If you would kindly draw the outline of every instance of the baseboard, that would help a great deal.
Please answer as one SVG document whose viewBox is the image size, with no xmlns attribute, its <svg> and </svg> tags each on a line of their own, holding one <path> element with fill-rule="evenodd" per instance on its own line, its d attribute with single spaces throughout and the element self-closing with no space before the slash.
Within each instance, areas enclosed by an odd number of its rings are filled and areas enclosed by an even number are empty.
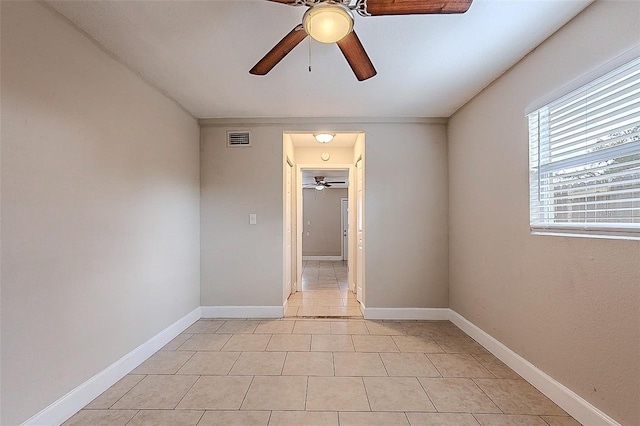
<svg viewBox="0 0 640 426">
<path fill-rule="evenodd" d="M 551 377 L 493 337 L 453 310 L 450 310 L 450 321 L 520 375 L 578 421 L 585 425 L 601 425 L 620 426 L 620 424 L 565 386 Z"/>
<path fill-rule="evenodd" d="M 204 318 L 282 318 L 284 315 L 284 306 L 201 306 L 201 317 Z"/>
<path fill-rule="evenodd" d="M 381 320 L 448 320 L 450 315 L 450 310 L 447 308 L 364 308 L 364 319 Z"/>
<path fill-rule="evenodd" d="M 181 333 L 200 318 L 200 308 L 198 307 L 139 346 L 100 372 L 24 422 L 22 426 L 51 425 L 57 425 L 61 424 L 139 365 Z"/>
<path fill-rule="evenodd" d="M 335 261 L 341 261 L 343 260 L 342 256 L 302 256 L 302 260 L 304 261 L 311 260 L 316 260 Z"/>
</svg>

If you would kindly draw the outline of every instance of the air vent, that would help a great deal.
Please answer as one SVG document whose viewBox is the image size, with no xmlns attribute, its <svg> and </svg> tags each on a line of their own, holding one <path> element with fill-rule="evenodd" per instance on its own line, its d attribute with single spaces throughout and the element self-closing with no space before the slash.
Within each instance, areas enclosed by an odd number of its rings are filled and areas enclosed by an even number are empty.
<svg viewBox="0 0 640 426">
<path fill-rule="evenodd" d="M 227 131 L 227 147 L 251 147 L 250 136 L 250 131 Z"/>
</svg>

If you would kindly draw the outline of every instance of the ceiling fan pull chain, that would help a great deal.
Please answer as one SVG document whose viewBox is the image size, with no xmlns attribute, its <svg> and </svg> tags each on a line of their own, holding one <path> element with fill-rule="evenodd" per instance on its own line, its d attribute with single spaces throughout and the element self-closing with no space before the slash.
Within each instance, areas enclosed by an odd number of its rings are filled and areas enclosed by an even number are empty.
<svg viewBox="0 0 640 426">
<path fill-rule="evenodd" d="M 311 37 L 309 37 L 309 60 L 308 69 L 310 73 L 311 71 L 311 41 Z"/>
</svg>

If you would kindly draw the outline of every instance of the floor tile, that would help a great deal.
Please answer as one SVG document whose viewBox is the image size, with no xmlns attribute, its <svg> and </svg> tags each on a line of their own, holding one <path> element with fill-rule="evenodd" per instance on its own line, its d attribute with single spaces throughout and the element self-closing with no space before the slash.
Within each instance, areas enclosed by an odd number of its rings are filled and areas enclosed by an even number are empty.
<svg viewBox="0 0 640 426">
<path fill-rule="evenodd" d="M 496 378 L 493 374 L 478 362 L 474 357 L 469 354 L 428 354 L 428 357 L 438 370 L 443 377 L 483 378 Z"/>
<path fill-rule="evenodd" d="M 267 321 L 261 321 L 257 327 L 254 333 L 258 334 L 259 333 L 277 334 L 284 333 L 292 333 L 295 321 L 283 320 L 269 320 Z"/>
<path fill-rule="evenodd" d="M 343 302 L 347 299 L 337 298 L 315 298 L 317 299 L 313 299 L 313 306 L 318 307 L 345 307 L 345 302 Z"/>
<path fill-rule="evenodd" d="M 85 407 L 65 424 L 130 425 L 205 425 L 339 425 L 360 424 L 368 426 L 379 424 L 472 426 L 487 425 L 527 425 L 578 426 L 577 422 L 449 321 L 371 321 L 360 318 L 330 319 L 304 319 L 298 317 L 284 320 L 201 320 L 190 327 L 191 333 L 182 333 L 137 368 L 136 373 L 126 376 Z M 353 294 L 337 289 L 321 289 L 326 282 L 319 279 L 322 272 L 316 267 L 315 290 L 291 295 L 290 300 L 311 304 L 320 297 L 325 305 L 344 296 L 348 302 L 355 300 Z M 338 306 L 320 306 L 329 309 L 343 309 Z"/>
<path fill-rule="evenodd" d="M 283 372 L 283 375 L 323 376 L 333 376 L 334 374 L 333 354 L 330 352 L 312 352 L 308 353 L 304 352 L 289 352 L 286 356 Z"/>
<path fill-rule="evenodd" d="M 268 351 L 281 351 L 285 352 L 290 351 L 310 351 L 311 341 L 311 335 L 280 334 L 273 334 L 266 349 Z"/>
<path fill-rule="evenodd" d="M 309 377 L 307 395 L 306 410 L 315 411 L 369 411 L 370 409 L 362 378 L 348 377 Z"/>
<path fill-rule="evenodd" d="M 338 412 L 320 412 L 298 411 L 273 411 L 270 419 L 269 426 L 338 426 Z"/>
<path fill-rule="evenodd" d="M 502 379 L 475 379 L 476 383 L 503 412 L 509 414 L 557 415 L 562 416 L 567 414 L 535 388 L 524 380 Z"/>
<path fill-rule="evenodd" d="M 312 351 L 324 351 L 335 352 L 354 351 L 354 347 L 351 335 L 312 335 L 311 348 Z"/>
<path fill-rule="evenodd" d="M 253 333 L 261 321 L 253 320 L 228 320 L 215 332 L 218 334 L 232 334 L 249 333 Z"/>
<path fill-rule="evenodd" d="M 363 377 L 370 405 L 372 411 L 408 411 L 435 412 L 436 410 L 418 380 L 414 377 Z"/>
<path fill-rule="evenodd" d="M 258 375 L 281 375 L 286 354 L 285 352 L 243 352 L 235 363 L 229 374 L 232 375 L 245 375 L 249 376 Z"/>
<path fill-rule="evenodd" d="M 64 423 L 63 426 L 84 426 L 88 425 L 95 426 L 124 426 L 136 414 L 137 410 L 81 410 Z"/>
<path fill-rule="evenodd" d="M 161 350 L 176 350 L 185 342 L 192 336 L 192 334 L 184 333 L 182 333 L 176 337 L 163 347 Z"/>
<path fill-rule="evenodd" d="M 381 353 L 380 355 L 385 366 L 389 376 L 433 377 L 441 377 L 438 371 L 425 354 L 419 353 Z"/>
<path fill-rule="evenodd" d="M 392 336 L 392 338 L 401 352 L 435 353 L 444 353 L 443 349 L 434 341 L 429 336 Z"/>
<path fill-rule="evenodd" d="M 296 306 L 287 306 L 286 311 L 285 309 L 284 316 L 285 318 L 290 317 L 297 317 L 298 311 L 299 308 Z"/>
<path fill-rule="evenodd" d="M 544 420 L 538 416 L 524 415 L 489 414 L 474 414 L 481 426 L 548 426 Z"/>
<path fill-rule="evenodd" d="M 333 316 L 362 316 L 362 312 L 359 307 L 333 307 L 333 306 L 329 308 L 330 310 L 330 315 Z"/>
<path fill-rule="evenodd" d="M 547 422 L 551 426 L 581 426 L 580 423 L 571 417 L 565 416 L 541 416 L 541 418 Z"/>
<path fill-rule="evenodd" d="M 130 373 L 136 375 L 161 374 L 174 374 L 196 353 L 191 351 L 158 351 L 148 359 L 141 364 Z"/>
<path fill-rule="evenodd" d="M 368 329 L 370 334 L 375 335 L 404 335 L 407 333 L 401 323 L 397 322 L 371 321 L 364 321 Z"/>
<path fill-rule="evenodd" d="M 307 377 L 301 376 L 256 376 L 253 380 L 242 405 L 242 410 L 304 410 L 307 384 Z"/>
<path fill-rule="evenodd" d="M 479 413 L 501 413 L 500 410 L 471 379 L 451 378 L 419 378 L 420 382 L 423 386 L 431 400 L 439 412 L 456 412 Z"/>
<path fill-rule="evenodd" d="M 361 334 L 368 335 L 369 333 L 368 329 L 363 321 L 353 321 L 346 320 L 342 321 L 331 321 L 331 325 L 330 334 Z"/>
<path fill-rule="evenodd" d="M 195 334 L 177 349 L 181 351 L 188 351 L 192 350 L 199 351 L 219 351 L 225 345 L 232 335 L 228 334 Z"/>
<path fill-rule="evenodd" d="M 302 320 L 300 321 L 296 321 L 293 331 L 294 334 L 298 333 L 303 334 L 317 334 L 330 335 L 330 322 L 326 321 L 316 321 Z"/>
<path fill-rule="evenodd" d="M 466 413 L 406 413 L 411 426 L 478 426 L 479 424 L 473 416 L 473 415 Z"/>
<path fill-rule="evenodd" d="M 214 320 L 202 319 L 197 321 L 192 325 L 185 330 L 184 333 L 214 333 L 224 324 L 225 320 Z"/>
<path fill-rule="evenodd" d="M 204 413 L 204 411 L 196 410 L 140 410 L 126 426 L 196 426 Z"/>
<path fill-rule="evenodd" d="M 353 335 L 352 337 L 354 345 L 356 351 L 361 352 L 400 352 L 396 345 L 391 336 L 373 335 Z"/>
<path fill-rule="evenodd" d="M 305 306 L 298 309 L 298 317 L 325 317 L 330 316 L 330 307 L 314 307 L 316 306 L 308 307 Z"/>
<path fill-rule="evenodd" d="M 176 408 L 181 409 L 227 410 L 236 410 L 240 408 L 247 391 L 252 380 L 252 377 L 235 376 L 201 376 L 180 402 Z"/>
<path fill-rule="evenodd" d="M 434 339 L 439 346 L 447 353 L 462 353 L 486 355 L 489 352 L 471 338 L 467 337 L 447 337 L 441 338 L 435 337 Z"/>
<path fill-rule="evenodd" d="M 369 426 L 409 426 L 409 423 L 405 414 L 396 412 L 339 412 L 340 426 L 362 426 L 364 425 Z"/>
<path fill-rule="evenodd" d="M 227 375 L 240 355 L 240 352 L 206 352 L 197 352 L 176 374 L 204 375 Z"/>
<path fill-rule="evenodd" d="M 270 411 L 206 411 L 198 426 L 267 426 L 270 415 Z"/>
<path fill-rule="evenodd" d="M 268 345 L 271 335 L 269 334 L 234 334 L 222 348 L 222 351 L 264 351 Z"/>
<path fill-rule="evenodd" d="M 334 359 L 335 371 L 335 376 L 387 376 L 386 370 L 378 353 L 353 353 L 345 352 L 341 353 L 337 352 L 333 354 Z"/>
<path fill-rule="evenodd" d="M 171 375 L 148 375 L 112 406 L 113 409 L 173 409 L 195 383 L 198 377 L 194 376 L 181 375 L 177 376 Z"/>
<path fill-rule="evenodd" d="M 486 368 L 497 378 L 512 379 L 520 379 L 521 377 L 514 371 L 502 362 L 492 354 L 471 355 L 482 364 Z"/>
<path fill-rule="evenodd" d="M 125 376 L 96 398 L 86 406 L 83 408 L 88 409 L 108 409 L 119 399 L 137 384 L 146 376 L 142 375 L 134 375 L 130 374 Z"/>
</svg>

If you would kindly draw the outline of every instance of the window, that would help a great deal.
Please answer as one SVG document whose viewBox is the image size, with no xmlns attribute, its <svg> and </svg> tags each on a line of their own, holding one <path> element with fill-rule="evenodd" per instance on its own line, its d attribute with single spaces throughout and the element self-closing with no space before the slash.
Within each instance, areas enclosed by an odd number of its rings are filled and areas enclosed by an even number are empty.
<svg viewBox="0 0 640 426">
<path fill-rule="evenodd" d="M 530 223 L 532 233 L 579 235 L 640 239 L 640 57 L 582 87 L 536 110 L 529 114 Z"/>
</svg>

